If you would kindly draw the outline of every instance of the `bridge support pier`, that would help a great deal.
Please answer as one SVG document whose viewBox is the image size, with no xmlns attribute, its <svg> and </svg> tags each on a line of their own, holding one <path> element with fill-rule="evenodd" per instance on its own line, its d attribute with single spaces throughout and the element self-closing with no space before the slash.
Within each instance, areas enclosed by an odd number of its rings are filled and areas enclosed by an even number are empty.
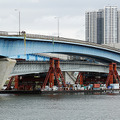
<svg viewBox="0 0 120 120">
<path fill-rule="evenodd" d="M 49 78 L 49 85 L 51 89 L 54 85 L 54 69 L 53 71 L 54 67 L 54 60 L 52 59 L 50 59 L 50 68 L 51 70 Z"/>
<path fill-rule="evenodd" d="M 19 84 L 19 77 L 17 76 L 15 76 L 15 87 L 13 87 L 17 90 L 18 90 Z"/>
<path fill-rule="evenodd" d="M 54 84 L 54 77 L 55 77 L 57 81 L 58 87 L 62 87 L 62 85 L 60 83 L 59 78 L 61 77 L 62 82 L 65 88 L 66 86 L 66 84 L 62 73 L 60 67 L 60 62 L 58 58 L 50 58 L 50 65 L 49 70 L 44 81 L 43 86 L 42 84 L 42 89 L 44 89 L 48 81 L 49 78 L 49 84 L 50 88 L 53 88 Z"/>
<path fill-rule="evenodd" d="M 75 84 L 78 84 L 82 85 L 83 83 L 83 77 L 84 73 L 83 72 L 79 72 L 76 80 Z"/>
<path fill-rule="evenodd" d="M 109 66 L 109 71 L 108 76 L 106 82 L 106 87 L 109 85 L 115 83 L 113 82 L 118 83 L 119 80 L 120 82 L 120 79 L 117 71 L 117 67 L 116 63 L 110 63 Z M 114 82 L 114 80 L 115 80 L 115 81 Z"/>
<path fill-rule="evenodd" d="M 1 58 L 0 61 L 0 88 L 1 90 L 3 86 L 10 75 L 10 74 L 12 71 L 16 62 L 17 61 L 12 59 L 6 58 Z"/>
</svg>

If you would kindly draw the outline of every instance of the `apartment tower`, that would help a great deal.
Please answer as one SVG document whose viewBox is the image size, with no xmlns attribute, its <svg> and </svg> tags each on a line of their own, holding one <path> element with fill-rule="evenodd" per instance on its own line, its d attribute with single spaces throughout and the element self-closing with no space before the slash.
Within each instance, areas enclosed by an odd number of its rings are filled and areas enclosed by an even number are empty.
<svg viewBox="0 0 120 120">
<path fill-rule="evenodd" d="M 117 8 L 116 6 L 107 6 L 103 9 L 99 9 L 98 11 L 88 12 L 86 12 L 85 17 L 85 30 L 86 34 L 85 32 L 86 38 L 85 36 L 86 41 L 91 42 L 97 43 L 100 44 L 107 44 L 120 42 L 120 35 L 119 31 L 120 27 L 117 26 L 120 26 L 120 10 L 118 13 Z"/>
</svg>

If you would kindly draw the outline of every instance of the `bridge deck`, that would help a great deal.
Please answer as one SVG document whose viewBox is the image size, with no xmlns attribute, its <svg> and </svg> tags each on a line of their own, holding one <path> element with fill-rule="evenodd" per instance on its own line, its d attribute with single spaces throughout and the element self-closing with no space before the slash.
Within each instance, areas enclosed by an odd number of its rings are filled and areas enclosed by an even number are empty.
<svg viewBox="0 0 120 120">
<path fill-rule="evenodd" d="M 51 36 L 44 35 L 32 34 L 26 34 L 26 38 L 35 39 L 33 40 L 38 40 L 39 42 L 39 39 L 50 40 L 54 41 L 54 42 L 58 41 L 57 42 L 63 41 L 64 42 L 68 42 L 74 44 L 81 44 L 82 45 L 83 44 L 91 46 L 95 46 L 99 48 L 108 49 L 112 51 L 115 51 L 120 52 L 120 49 L 119 49 L 105 45 L 98 44 L 90 42 L 84 41 L 85 40 L 74 39 L 61 37 Z M 13 37 L 18 38 L 22 38 L 23 39 L 24 35 L 22 32 L 20 35 L 17 33 L 12 33 L 12 34 L 8 32 L 4 31 L 0 31 L 0 36 Z"/>
<path fill-rule="evenodd" d="M 0 55 L 2 56 L 6 56 L 8 57 L 22 55 L 27 54 L 44 53 L 53 53 L 71 55 L 89 57 L 99 60 L 109 62 L 107 63 L 114 62 L 120 63 L 120 50 L 115 48 L 109 47 L 109 46 L 92 43 L 80 40 L 68 38 L 58 37 L 53 36 L 49 36 L 30 34 L 23 34 L 23 33 L 19 35 L 15 34 L 9 34 L 8 32 L 4 33 L 0 33 L 0 41 L 1 45 L 0 50 L 1 51 Z M 27 39 L 24 39 L 25 38 Z"/>
</svg>

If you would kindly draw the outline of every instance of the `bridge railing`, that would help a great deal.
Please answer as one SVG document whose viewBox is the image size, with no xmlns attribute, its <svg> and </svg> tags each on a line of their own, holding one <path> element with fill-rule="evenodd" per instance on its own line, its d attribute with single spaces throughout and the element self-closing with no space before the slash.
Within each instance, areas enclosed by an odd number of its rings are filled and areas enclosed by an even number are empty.
<svg viewBox="0 0 120 120">
<path fill-rule="evenodd" d="M 40 39 L 51 40 L 53 41 L 54 39 L 54 42 L 57 41 L 69 42 L 70 43 L 79 44 L 83 45 L 82 44 L 88 45 L 93 47 L 102 48 L 108 49 L 114 51 L 120 52 L 120 49 L 119 49 L 105 45 L 98 44 L 94 43 L 81 40 L 68 38 L 60 37 L 52 36 L 42 35 L 34 34 L 30 34 L 26 33 L 26 38 Z M 19 37 L 24 37 L 24 31 L 20 32 L 21 33 L 17 32 L 14 32 L 0 31 L 0 36 L 19 36 L 17 37 L 21 36 Z"/>
<path fill-rule="evenodd" d="M 0 35 L 6 35 L 4 36 L 8 35 L 8 32 L 4 31 L 0 31 Z"/>
<path fill-rule="evenodd" d="M 19 32 L 11 31 L 0 31 L 0 36 L 23 36 L 23 32 Z"/>
<path fill-rule="evenodd" d="M 69 42 L 70 43 L 83 44 L 93 46 L 95 46 L 101 48 L 109 49 L 120 52 L 120 49 L 115 48 L 110 46 L 98 44 L 94 43 L 81 40 L 68 38 L 61 37 L 51 36 L 42 35 L 32 34 L 26 34 L 27 39 L 28 38 L 41 39 L 50 40 L 54 40 L 54 42 L 57 41 Z"/>
</svg>

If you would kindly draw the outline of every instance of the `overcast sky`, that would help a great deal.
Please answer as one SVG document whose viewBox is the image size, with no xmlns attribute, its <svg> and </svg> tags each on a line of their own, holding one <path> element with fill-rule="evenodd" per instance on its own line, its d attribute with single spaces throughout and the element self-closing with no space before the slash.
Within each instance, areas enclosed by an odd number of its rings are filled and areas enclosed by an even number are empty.
<svg viewBox="0 0 120 120">
<path fill-rule="evenodd" d="M 28 33 L 40 34 L 47 35 L 52 35 L 56 36 L 58 35 L 57 28 L 57 19 L 55 19 L 55 17 L 59 17 L 59 34 L 61 37 L 74 38 L 75 38 L 83 40 L 85 39 L 85 12 L 87 11 L 91 11 L 101 9 L 105 7 L 103 6 L 117 6 L 119 11 L 120 9 L 120 0 L 0 0 L 0 31 L 18 31 L 19 25 L 19 18 L 18 11 L 20 11 L 21 15 L 20 19 L 21 23 L 21 31 L 25 31 Z M 15 9 L 19 9 L 16 12 Z"/>
</svg>

